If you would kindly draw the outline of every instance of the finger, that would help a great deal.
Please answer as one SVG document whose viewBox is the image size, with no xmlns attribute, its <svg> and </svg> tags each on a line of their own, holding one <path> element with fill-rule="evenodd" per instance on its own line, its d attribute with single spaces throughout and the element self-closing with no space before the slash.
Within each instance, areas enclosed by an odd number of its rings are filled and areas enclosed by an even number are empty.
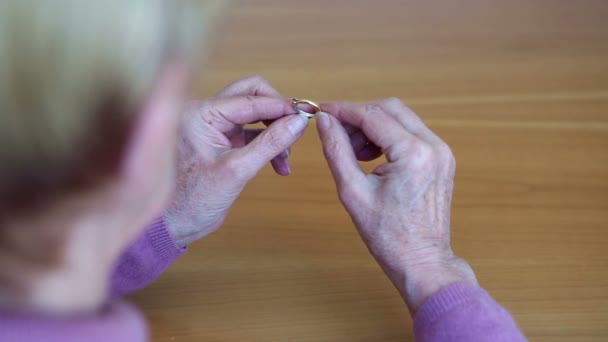
<svg viewBox="0 0 608 342">
<path fill-rule="evenodd" d="M 376 159 L 383 155 L 382 149 L 379 147 L 373 144 L 368 144 L 356 153 L 356 156 L 359 161 L 371 161 Z"/>
<path fill-rule="evenodd" d="M 342 123 L 342 125 L 348 134 L 351 135 L 357 132 L 362 131 L 360 129 L 351 125 L 347 123 Z"/>
<path fill-rule="evenodd" d="M 287 148 L 286 150 L 282 151 L 282 152 L 278 157 L 282 158 L 283 159 L 288 159 L 291 153 L 291 147 Z"/>
<path fill-rule="evenodd" d="M 241 147 L 247 144 L 252 141 L 260 134 L 265 130 L 263 129 L 245 129 L 244 132 L 245 133 L 244 144 L 237 147 Z M 291 152 L 291 147 L 288 147 L 288 148 L 281 152 L 277 157 L 279 157 L 283 159 L 287 159 L 289 156 Z"/>
<path fill-rule="evenodd" d="M 308 124 L 308 119 L 300 115 L 292 115 L 277 120 L 243 148 L 235 149 L 230 152 L 235 159 L 240 169 L 245 180 L 249 180 L 259 172 L 263 167 L 277 156 L 294 144 L 303 133 Z M 284 168 L 277 171 L 284 172 Z"/>
<path fill-rule="evenodd" d="M 281 152 L 278 156 L 271 160 L 271 164 L 276 173 L 283 176 L 289 175 L 291 171 L 290 166 L 288 160 L 290 153 L 291 148 L 287 148 Z M 245 139 L 245 144 L 247 144 L 255 139 L 259 135 L 265 130 L 263 129 L 246 129 L 244 132 Z"/>
<path fill-rule="evenodd" d="M 378 106 L 383 111 L 398 121 L 410 132 L 428 141 L 433 141 L 440 138 L 427 127 L 419 116 L 415 112 L 405 105 L 402 101 L 397 98 L 388 98 L 369 105 L 370 106 Z"/>
<path fill-rule="evenodd" d="M 256 138 L 264 129 L 260 128 L 261 129 L 245 129 L 244 132 L 244 144 L 241 146 L 239 146 L 237 147 L 241 147 L 247 144 Z"/>
<path fill-rule="evenodd" d="M 351 135 L 350 134 L 350 139 L 353 150 L 356 154 L 369 144 L 369 141 L 365 135 L 362 131 L 358 131 Z"/>
<path fill-rule="evenodd" d="M 329 103 L 322 105 L 324 109 L 334 115 L 337 119 L 353 126 L 361 129 L 369 140 L 374 144 L 380 147 L 390 161 L 393 161 L 400 156 L 402 149 L 415 143 L 417 138 L 405 129 L 399 122 L 389 115 L 384 112 L 381 107 L 373 105 L 362 105 L 347 103 Z"/>
<path fill-rule="evenodd" d="M 356 156 L 359 161 L 371 161 L 376 159 L 383 155 L 382 149 L 370 142 L 362 131 L 358 130 L 350 136 L 351 145 Z"/>
<path fill-rule="evenodd" d="M 278 175 L 282 176 L 286 176 L 290 175 L 291 171 L 289 163 L 287 159 L 286 158 L 282 158 L 279 156 L 271 160 L 271 164 L 274 170 Z"/>
<path fill-rule="evenodd" d="M 228 132 L 236 125 L 243 125 L 254 122 L 264 120 L 273 120 L 288 115 L 292 115 L 294 111 L 289 100 L 282 98 L 262 97 L 240 96 L 242 97 L 216 98 L 204 102 L 205 107 L 199 110 L 205 122 L 215 127 L 222 132 Z"/>
<path fill-rule="evenodd" d="M 280 93 L 273 87 L 272 87 L 268 81 L 260 76 L 253 76 L 233 82 L 227 86 L 216 95 L 216 97 L 252 96 L 277 97 L 281 97 Z"/>
<path fill-rule="evenodd" d="M 274 170 L 278 175 L 285 176 L 289 175 L 291 172 L 290 164 L 288 159 L 291 151 L 290 147 L 281 152 L 279 155 L 271 160 L 271 164 Z"/>
<path fill-rule="evenodd" d="M 323 147 L 325 157 L 338 187 L 339 191 L 352 184 L 357 184 L 365 179 L 365 175 L 359 165 L 356 157 L 351 145 L 350 139 L 345 129 L 337 119 L 323 112 L 319 112 L 316 117 L 317 127 Z"/>
<path fill-rule="evenodd" d="M 403 138 L 406 132 L 400 124 L 390 116 L 383 112 L 381 107 L 373 105 L 364 105 L 348 103 L 330 103 L 322 105 L 325 110 L 339 120 L 362 130 L 368 138 L 377 145 L 383 148 L 387 148 Z"/>
<path fill-rule="evenodd" d="M 294 107 L 294 111 L 300 113 L 299 111 L 302 111 L 308 113 L 313 114 L 317 112 L 317 108 L 309 104 L 305 103 L 299 103 L 295 109 Z"/>
</svg>

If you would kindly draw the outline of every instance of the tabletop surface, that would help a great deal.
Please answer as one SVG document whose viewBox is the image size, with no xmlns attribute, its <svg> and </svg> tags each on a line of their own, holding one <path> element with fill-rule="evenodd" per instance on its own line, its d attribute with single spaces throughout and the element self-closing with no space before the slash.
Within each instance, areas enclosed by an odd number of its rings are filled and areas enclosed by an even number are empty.
<svg viewBox="0 0 608 342">
<path fill-rule="evenodd" d="M 383 0 L 245 0 L 231 11 L 207 66 L 195 88 L 194 97 L 206 98 L 232 80 L 255 74 L 262 75 L 285 95 L 320 100 L 366 101 L 397 96 L 415 110 L 434 131 L 450 144 L 458 162 L 452 218 L 454 252 L 470 261 L 482 285 L 511 312 L 531 341 L 607 341 L 608 329 L 608 1 L 497 0 L 427 1 Z M 191 246 L 188 253 L 154 284 L 131 298 L 150 319 L 153 341 L 413 341 L 411 321 L 402 300 L 367 251 L 338 200 L 313 125 L 294 147 L 291 158 L 293 175 L 279 178 L 268 167 L 249 185 L 219 231 Z"/>
</svg>

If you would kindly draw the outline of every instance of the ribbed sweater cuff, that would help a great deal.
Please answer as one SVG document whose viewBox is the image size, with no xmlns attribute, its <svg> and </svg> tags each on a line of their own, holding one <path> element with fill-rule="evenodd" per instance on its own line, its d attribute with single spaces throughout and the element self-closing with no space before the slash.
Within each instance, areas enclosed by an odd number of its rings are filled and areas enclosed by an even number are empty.
<svg viewBox="0 0 608 342">
<path fill-rule="evenodd" d="M 468 284 L 461 283 L 457 283 L 448 286 L 442 289 L 428 299 L 421 307 L 416 314 L 414 322 L 414 331 L 427 331 L 434 325 L 436 321 L 453 309 L 463 305 L 470 300 L 478 300 L 481 298 L 491 299 L 486 291 L 479 287 Z"/>
<path fill-rule="evenodd" d="M 165 220 L 163 217 L 159 217 L 152 222 L 148 227 L 149 227 L 146 233 L 149 240 L 161 260 L 170 263 L 186 252 L 187 248 L 178 246 L 170 234 Z"/>
</svg>

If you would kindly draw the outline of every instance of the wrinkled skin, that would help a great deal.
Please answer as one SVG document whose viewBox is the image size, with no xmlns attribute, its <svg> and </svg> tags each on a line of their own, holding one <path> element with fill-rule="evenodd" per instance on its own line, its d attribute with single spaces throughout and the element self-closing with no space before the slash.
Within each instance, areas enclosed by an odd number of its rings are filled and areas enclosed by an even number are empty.
<svg viewBox="0 0 608 342">
<path fill-rule="evenodd" d="M 455 169 L 455 160 L 450 148 L 425 125 L 416 114 L 395 98 L 368 104 L 332 103 L 323 104 L 322 108 L 331 115 L 321 114 L 317 120 L 326 158 L 334 176 L 340 199 L 351 216 L 364 242 L 404 298 L 413 314 L 427 298 L 442 288 L 455 282 L 477 283 L 473 271 L 465 261 L 455 256 L 450 246 L 450 210 Z M 364 174 L 357 160 L 371 160 L 382 155 L 386 156 L 386 161 L 369 174 Z"/>
</svg>

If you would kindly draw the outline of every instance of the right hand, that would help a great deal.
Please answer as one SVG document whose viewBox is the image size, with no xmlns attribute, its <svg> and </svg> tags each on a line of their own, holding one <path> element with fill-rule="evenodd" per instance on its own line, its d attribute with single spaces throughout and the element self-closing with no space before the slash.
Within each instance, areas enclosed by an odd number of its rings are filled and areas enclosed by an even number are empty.
<svg viewBox="0 0 608 342">
<path fill-rule="evenodd" d="M 455 256 L 450 245 L 450 209 L 455 169 L 454 157 L 449 147 L 425 125 L 416 114 L 396 99 L 389 99 L 369 104 L 329 103 L 320 106 L 329 114 L 317 113 L 317 124 L 325 155 L 336 183 L 339 197 L 352 218 L 364 242 L 401 294 L 413 314 L 434 293 L 451 284 L 460 282 L 478 284 L 470 266 L 463 260 Z M 357 160 L 371 160 L 385 154 L 387 162 L 379 166 L 371 174 L 364 174 Z"/>
<path fill-rule="evenodd" d="M 308 118 L 295 114 L 290 99 L 284 98 L 264 80 L 258 77 L 254 77 L 238 81 L 230 85 L 214 97 L 203 101 L 192 101 L 182 113 L 182 127 L 178 141 L 177 176 L 177 189 L 172 203 L 165 213 L 165 219 L 172 237 L 179 246 L 183 247 L 215 231 L 224 221 L 232 205 L 248 183 L 269 161 L 279 175 L 289 175 L 290 169 L 287 161 L 290 146 L 300 138 L 308 124 Z M 260 121 L 273 121 L 266 129 L 249 129 L 244 125 Z"/>
</svg>

